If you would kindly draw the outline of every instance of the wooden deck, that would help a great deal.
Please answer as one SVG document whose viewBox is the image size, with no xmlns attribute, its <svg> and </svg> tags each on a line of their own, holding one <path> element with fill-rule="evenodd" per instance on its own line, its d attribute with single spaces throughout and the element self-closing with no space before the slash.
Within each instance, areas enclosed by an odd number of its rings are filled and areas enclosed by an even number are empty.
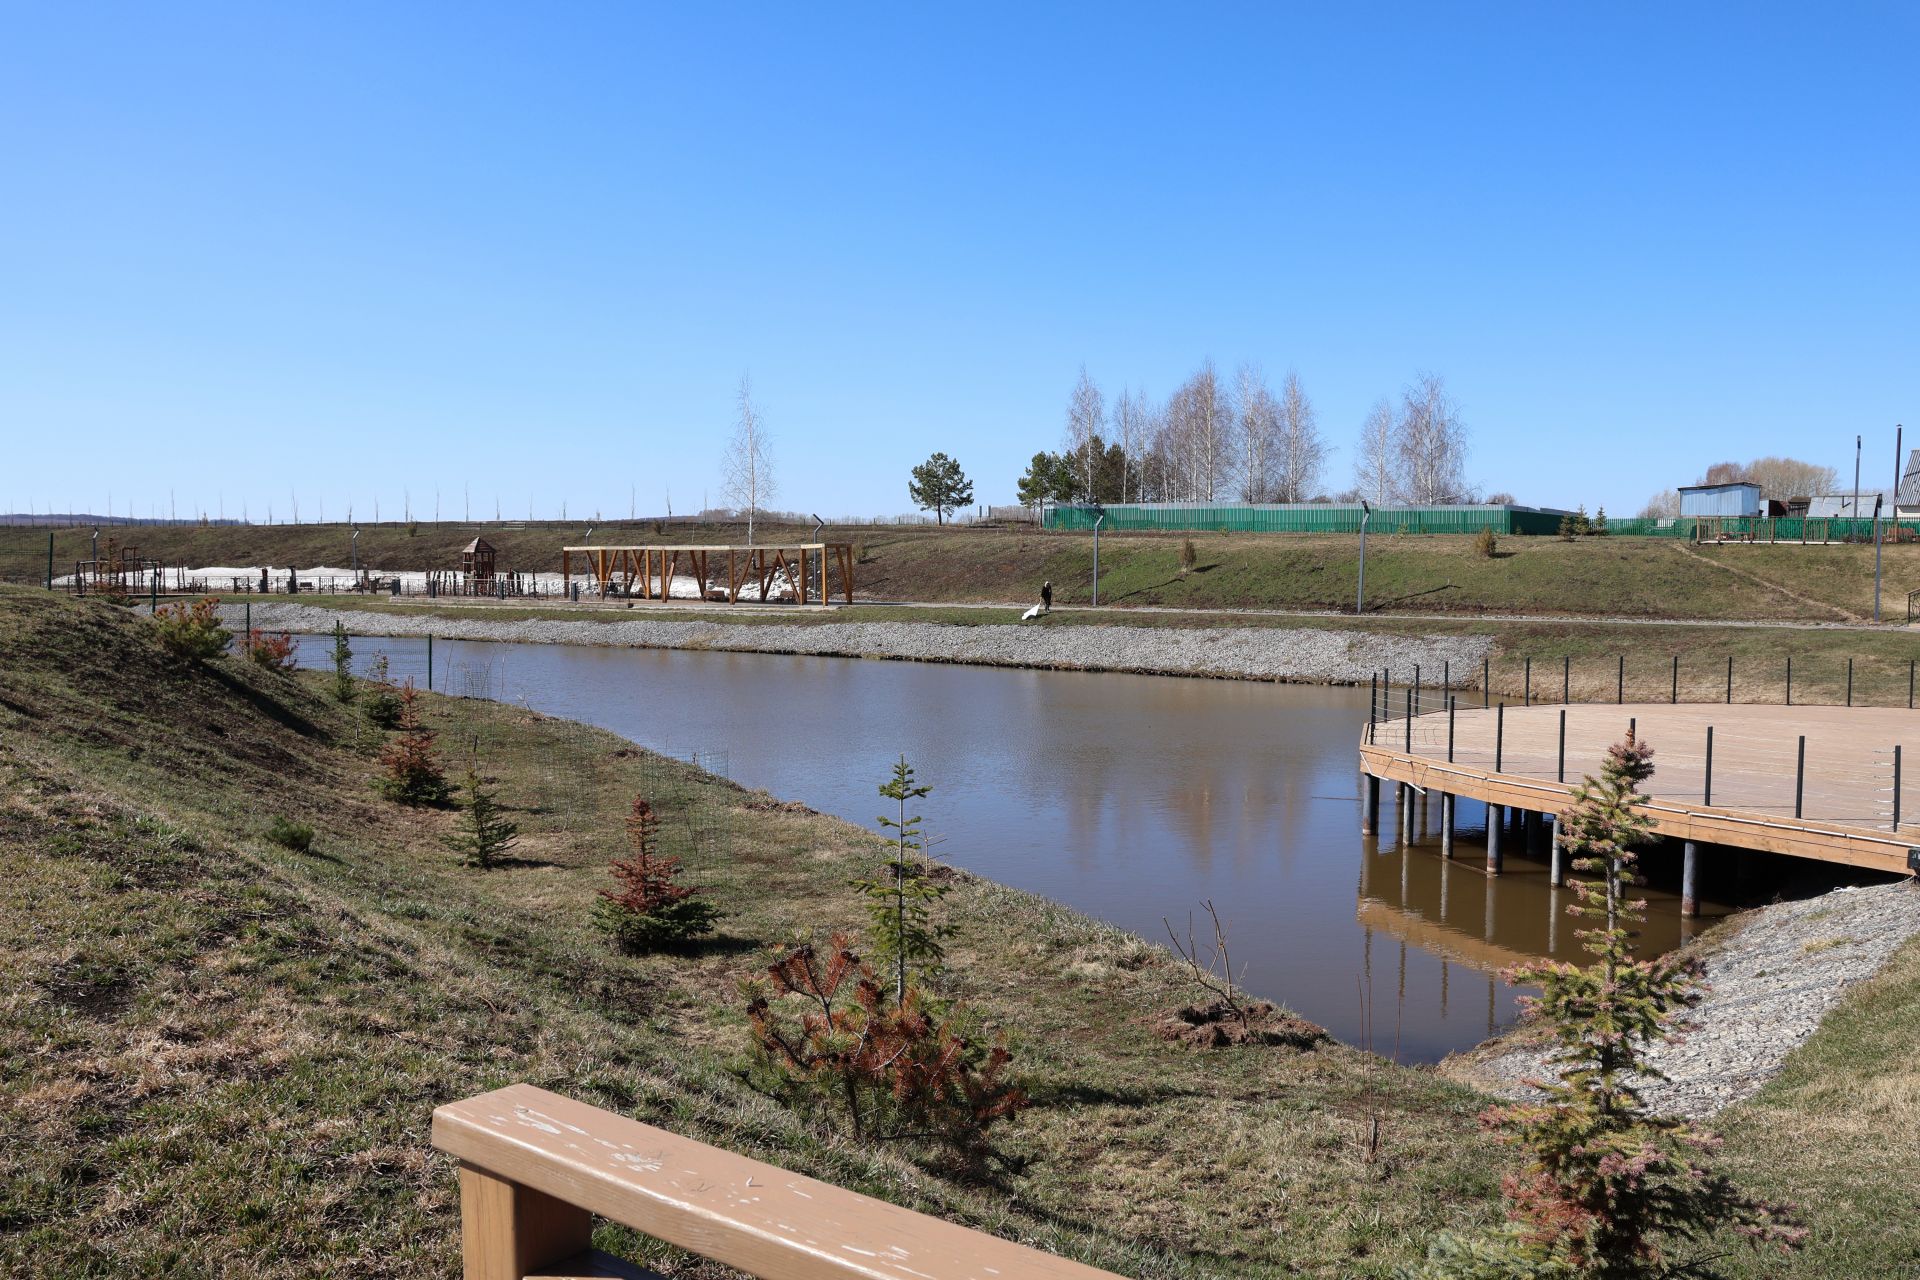
<svg viewBox="0 0 1920 1280">
<path fill-rule="evenodd" d="M 1920 741 L 1920 712 L 1901 709 L 1821 706 L 1576 704 L 1482 709 L 1442 712 L 1378 723 L 1360 750 L 1363 769 L 1374 777 L 1524 810 L 1556 812 L 1582 776 L 1598 773 L 1604 753 L 1633 727 L 1654 749 L 1655 773 L 1646 787 L 1657 832 L 1676 839 L 1784 854 L 1898 873 L 1909 871 L 1908 850 L 1920 847 L 1920 814 L 1912 805 L 1914 790 L 1903 776 L 1899 824 L 1895 827 L 1894 747 L 1901 747 L 1902 774 L 1911 773 Z M 1803 785 L 1796 805 L 1800 737 L 1806 740 Z M 1713 730 L 1711 796 L 1706 793 L 1708 728 Z"/>
</svg>

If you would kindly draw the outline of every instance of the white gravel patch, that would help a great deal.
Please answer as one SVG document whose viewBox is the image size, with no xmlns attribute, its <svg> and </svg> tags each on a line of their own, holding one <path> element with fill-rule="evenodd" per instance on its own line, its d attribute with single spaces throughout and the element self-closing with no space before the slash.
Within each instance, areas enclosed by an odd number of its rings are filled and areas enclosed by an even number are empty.
<svg viewBox="0 0 1920 1280">
<path fill-rule="evenodd" d="M 1778 1072 L 1787 1056 L 1809 1037 L 1850 986 L 1875 974 L 1900 945 L 1920 930 L 1920 890 L 1912 883 L 1839 889 L 1815 898 L 1764 907 L 1704 960 L 1709 994 L 1691 1014 L 1696 1030 L 1654 1049 L 1649 1061 L 1669 1078 L 1643 1084 L 1646 1101 L 1656 1111 L 1700 1120 L 1753 1095 Z M 1541 1051 L 1527 1047 L 1469 1064 L 1460 1073 L 1501 1096 L 1520 1100 L 1540 1096 L 1523 1082 L 1547 1074 Z"/>
<path fill-rule="evenodd" d="M 907 622 L 726 624 L 692 620 L 636 619 L 607 622 L 580 620 L 509 620 L 339 611 L 287 601 L 256 600 L 251 609 L 256 628 L 326 633 L 337 619 L 355 634 L 540 643 L 555 643 L 869 657 L 1023 667 L 1191 675 L 1292 682 L 1340 684 L 1363 682 L 1382 667 L 1409 669 L 1416 663 L 1436 673 L 1448 661 L 1456 671 L 1475 672 L 1492 641 L 1478 636 L 1401 636 L 1340 630 L 1255 627 L 1176 628 L 1099 625 L 1044 627 Z M 221 608 L 230 625 L 237 622 L 244 606 L 230 603 Z"/>
</svg>

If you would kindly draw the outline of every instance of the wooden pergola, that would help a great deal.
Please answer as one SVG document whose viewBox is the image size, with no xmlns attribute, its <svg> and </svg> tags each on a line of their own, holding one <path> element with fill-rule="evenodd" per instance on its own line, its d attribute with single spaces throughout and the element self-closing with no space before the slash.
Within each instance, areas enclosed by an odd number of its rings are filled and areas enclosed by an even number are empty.
<svg viewBox="0 0 1920 1280">
<path fill-rule="evenodd" d="M 784 584 L 797 604 L 830 603 L 829 569 L 838 572 L 838 594 L 844 603 L 853 604 L 854 560 L 852 543 L 817 543 L 781 545 L 688 545 L 576 546 L 562 548 L 563 592 L 571 596 L 576 557 L 585 561 L 580 576 L 588 578 L 599 595 L 655 600 L 670 600 L 674 580 L 683 573 L 698 585 L 698 599 L 738 603 L 744 589 L 751 599 L 766 602 L 776 584 Z"/>
</svg>

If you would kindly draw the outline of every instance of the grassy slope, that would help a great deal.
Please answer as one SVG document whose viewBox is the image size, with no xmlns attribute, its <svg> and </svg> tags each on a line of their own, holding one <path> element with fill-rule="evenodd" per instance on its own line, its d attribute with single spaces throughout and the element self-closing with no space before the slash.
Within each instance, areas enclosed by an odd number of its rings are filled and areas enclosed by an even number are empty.
<svg viewBox="0 0 1920 1280">
<path fill-rule="evenodd" d="M 207 1274 L 242 1256 L 251 1275 L 446 1275 L 455 1245 L 449 1170 L 427 1150 L 426 1116 L 436 1102 L 524 1078 L 857 1187 L 1139 1274 L 1380 1274 L 1437 1225 L 1485 1213 L 1495 1165 L 1472 1124 L 1475 1097 L 1426 1073 L 1395 1070 L 1350 1050 L 1190 1052 L 1160 1043 L 1139 1020 L 1182 993 L 1163 952 L 1033 898 L 968 879 L 954 892 L 956 987 L 1009 1035 L 1039 1103 L 1007 1140 L 1027 1170 L 1000 1187 L 957 1183 L 916 1150 L 864 1150 L 805 1125 L 742 1085 L 738 983 L 759 944 L 855 919 L 846 880 L 875 858 L 870 836 L 638 752 L 612 736 L 491 704 L 434 700 L 448 743 L 477 743 L 525 831 L 519 864 L 484 874 L 459 867 L 439 844 L 452 815 L 390 809 L 369 792 L 373 736 L 317 693 L 318 681 L 269 675 L 226 660 L 192 671 L 165 658 L 134 615 L 16 591 L 0 595 L 0 1273 L 30 1275 Z M 584 922 L 626 803 L 639 790 L 664 803 L 672 843 L 729 912 L 726 943 L 692 960 L 614 956 Z M 275 813 L 311 821 L 320 833 L 308 856 L 276 849 L 259 834 Z M 1383 1115 L 1384 1158 L 1368 1163 L 1358 1142 L 1365 1114 Z"/>
<path fill-rule="evenodd" d="M 960 1185 L 905 1150 L 863 1151 L 798 1122 L 739 1083 L 735 979 L 753 960 L 736 946 L 852 919 L 844 882 L 874 846 L 846 825 L 748 794 L 595 731 L 487 704 L 434 700 L 449 741 L 477 741 L 524 830 L 521 864 L 484 874 L 459 868 L 438 845 L 450 816 L 393 811 L 369 794 L 371 735 L 303 682 L 225 662 L 187 673 L 147 645 L 135 617 L 0 590 L 0 1273 L 26 1275 L 208 1274 L 241 1257 L 250 1276 L 449 1274 L 455 1247 L 450 1171 L 426 1146 L 426 1114 L 437 1101 L 524 1078 L 869 1191 L 1139 1274 L 1379 1274 L 1435 1225 L 1483 1217 L 1498 1163 L 1470 1122 L 1473 1096 L 1336 1047 L 1302 1056 L 1243 1050 L 1202 1056 L 1159 1044 L 1134 1019 L 1174 995 L 1178 977 L 1137 941 L 1026 896 L 964 878 L 956 892 L 959 988 L 1010 1035 L 1041 1103 L 1011 1136 L 1009 1150 L 1034 1162 L 1004 1187 Z M 1915 1110 L 1920 1104 L 1920 946 L 1848 1000 L 1759 1097 L 1725 1116 L 1726 1158 L 1750 1185 L 1801 1202 L 1815 1230 L 1809 1251 L 1790 1260 L 1729 1256 L 1742 1277 L 1910 1276 L 1920 1259 Z M 731 910 L 724 946 L 692 962 L 616 957 L 581 924 L 621 806 L 636 789 L 662 800 L 696 874 Z M 315 852 L 296 856 L 258 838 L 276 812 L 316 824 Z M 1369 1165 L 1355 1143 L 1363 1115 L 1385 1113 L 1385 1159 Z M 610 1232 L 602 1244 L 640 1253 L 639 1243 Z"/>
<path fill-rule="evenodd" d="M 1512 612 L 1596 616 L 1832 621 L 1871 612 L 1873 555 L 1871 547 L 1686 547 L 1666 539 L 1502 539 L 1497 559 L 1480 559 L 1465 538 L 1379 535 L 1368 540 L 1368 583 L 1371 606 L 1389 611 L 1460 613 Z M 1356 540 L 1346 536 L 1195 534 L 1199 571 L 1179 574 L 1181 536 L 1128 534 L 1101 539 L 1102 599 L 1113 604 L 1225 608 L 1350 609 L 1357 565 Z M 1091 536 L 1026 531 L 879 527 L 829 530 L 828 536 L 857 541 L 867 556 L 859 571 L 860 592 L 872 598 L 962 602 L 1028 599 L 1050 578 L 1063 605 L 1084 600 L 1091 569 Z M 110 532 L 171 564 L 346 565 L 350 558 L 348 535 L 340 525 L 197 528 L 142 527 Z M 367 526 L 360 537 L 361 562 L 390 569 L 452 568 L 460 547 L 479 531 L 500 548 L 503 566 L 558 570 L 558 547 L 585 538 L 585 523 L 500 527 L 445 524 Z M 35 582 L 44 574 L 47 532 L 39 529 L 0 528 L 0 578 Z M 1920 588 L 1920 546 L 1908 544 L 1885 550 L 1883 597 L 1893 615 L 1904 620 L 1906 591 Z M 56 532 L 56 565 L 63 573 L 89 552 L 86 529 Z M 649 527 L 613 523 L 596 527 L 594 542 L 666 541 Z M 675 529 L 670 541 L 739 541 L 738 529 Z M 774 528 L 763 538 L 795 540 L 810 531 Z"/>
</svg>

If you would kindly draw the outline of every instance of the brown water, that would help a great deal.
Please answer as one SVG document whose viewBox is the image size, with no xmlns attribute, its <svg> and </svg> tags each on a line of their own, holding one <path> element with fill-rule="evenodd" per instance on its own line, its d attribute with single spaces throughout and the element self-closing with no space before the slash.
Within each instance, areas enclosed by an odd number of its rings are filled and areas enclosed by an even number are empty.
<svg viewBox="0 0 1920 1280">
<path fill-rule="evenodd" d="M 604 727 L 652 749 L 692 757 L 740 782 L 871 827 L 882 806 L 875 790 L 902 753 L 934 789 L 923 808 L 940 857 L 983 876 L 1030 890 L 1158 941 L 1210 898 L 1229 925 L 1233 960 L 1252 992 L 1284 1003 L 1345 1040 L 1421 1062 L 1469 1047 L 1514 1019 L 1517 995 L 1496 973 L 1527 957 L 1578 957 L 1566 891 L 1550 889 L 1544 864 L 1509 854 L 1502 878 L 1483 875 L 1484 806 L 1461 800 L 1458 858 L 1438 857 L 1438 797 L 1411 847 L 1398 847 L 1391 787 L 1386 787 L 1378 841 L 1361 837 L 1356 741 L 1369 713 L 1367 690 L 1111 674 L 1033 671 L 815 657 L 436 641 L 436 688 L 498 698 Z M 1656 862 L 1644 945 L 1664 950 L 1704 923 L 1680 920 L 1671 872 Z M 425 679 L 424 640 L 356 638 L 357 664 L 386 652 L 395 678 Z M 302 649 L 316 663 L 329 641 L 309 636 Z"/>
</svg>

